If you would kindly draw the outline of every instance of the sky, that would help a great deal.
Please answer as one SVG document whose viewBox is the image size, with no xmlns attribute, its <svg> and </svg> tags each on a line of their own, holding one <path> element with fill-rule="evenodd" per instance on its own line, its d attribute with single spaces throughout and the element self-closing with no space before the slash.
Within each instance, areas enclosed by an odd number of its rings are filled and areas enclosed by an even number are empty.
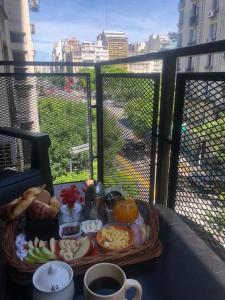
<svg viewBox="0 0 225 300">
<path fill-rule="evenodd" d="M 124 31 L 127 35 L 129 43 L 143 41 L 147 40 L 149 35 L 153 33 L 160 34 L 165 34 L 171 31 L 177 31 L 178 15 L 178 4 L 179 0 L 102 0 L 40 0 L 40 10 L 38 13 L 34 12 L 30 12 L 31 23 L 34 23 L 36 27 L 36 32 L 33 36 L 34 47 L 36 52 L 36 61 L 51 61 L 51 52 L 53 47 L 53 43 L 68 37 L 75 37 L 81 41 L 95 41 L 98 34 L 104 30 Z"/>
</svg>

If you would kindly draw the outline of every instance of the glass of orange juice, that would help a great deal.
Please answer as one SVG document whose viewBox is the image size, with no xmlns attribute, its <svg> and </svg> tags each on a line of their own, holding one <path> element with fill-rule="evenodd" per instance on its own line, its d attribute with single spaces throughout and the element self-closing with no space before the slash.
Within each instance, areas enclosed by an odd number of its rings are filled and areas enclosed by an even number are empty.
<svg viewBox="0 0 225 300">
<path fill-rule="evenodd" d="M 139 211 L 137 206 L 135 202 L 132 198 L 128 198 L 128 197 L 122 200 L 118 200 L 113 209 L 113 216 L 115 220 L 121 223 L 130 223 L 134 222 L 137 218 L 139 214 Z"/>
</svg>

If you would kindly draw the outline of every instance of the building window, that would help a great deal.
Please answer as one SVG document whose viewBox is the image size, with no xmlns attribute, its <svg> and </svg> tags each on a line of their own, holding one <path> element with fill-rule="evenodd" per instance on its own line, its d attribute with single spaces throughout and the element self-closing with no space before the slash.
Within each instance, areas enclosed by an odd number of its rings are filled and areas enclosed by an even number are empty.
<svg viewBox="0 0 225 300">
<path fill-rule="evenodd" d="M 13 43 L 25 43 L 25 33 L 19 32 L 14 32 L 10 31 L 10 41 Z"/>
<path fill-rule="evenodd" d="M 212 0 L 212 9 L 213 11 L 217 11 L 219 8 L 219 0 Z"/>
<path fill-rule="evenodd" d="M 206 67 L 204 68 L 208 69 L 212 69 L 213 67 L 213 53 L 212 55 L 211 53 L 207 55 L 207 58 Z"/>
<path fill-rule="evenodd" d="M 182 33 L 179 33 L 178 36 L 177 47 L 182 47 Z"/>
<path fill-rule="evenodd" d="M 184 17 L 184 12 L 185 11 L 181 10 L 179 16 L 179 25 L 183 25 Z"/>
<path fill-rule="evenodd" d="M 190 26 L 195 25 L 197 25 L 198 21 L 199 9 L 197 5 L 198 4 L 193 4 L 192 7 L 190 17 Z"/>
<path fill-rule="evenodd" d="M 214 24 L 210 24 L 209 31 L 208 42 L 216 40 L 217 27 L 217 23 L 212 23 Z"/>
<path fill-rule="evenodd" d="M 13 51 L 13 60 L 16 61 L 24 61 L 26 60 L 26 56 L 27 52 L 25 51 Z"/>
<path fill-rule="evenodd" d="M 187 66 L 186 70 L 188 71 L 192 71 L 192 57 L 190 57 L 192 56 L 188 57 Z"/>
<path fill-rule="evenodd" d="M 191 29 L 189 35 L 189 40 L 188 45 L 192 45 L 196 43 L 196 39 L 197 31 L 196 29 Z"/>
</svg>

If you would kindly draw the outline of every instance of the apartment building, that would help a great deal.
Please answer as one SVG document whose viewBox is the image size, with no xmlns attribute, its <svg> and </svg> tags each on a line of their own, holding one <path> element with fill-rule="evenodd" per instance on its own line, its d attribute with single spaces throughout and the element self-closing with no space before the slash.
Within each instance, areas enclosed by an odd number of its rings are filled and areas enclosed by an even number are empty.
<svg viewBox="0 0 225 300">
<path fill-rule="evenodd" d="M 58 62 L 96 62 L 101 61 L 108 60 L 109 55 L 108 54 L 108 50 L 103 47 L 101 39 L 94 42 L 88 41 L 80 43 L 77 39 L 73 37 L 74 38 L 63 39 L 65 40 L 59 40 L 59 42 L 53 46 L 52 56 L 52 60 Z M 62 72 L 66 70 L 64 67 L 56 67 L 56 72 Z M 73 71 L 75 72 L 79 70 L 79 67 L 73 67 Z"/>
<path fill-rule="evenodd" d="M 109 61 L 110 60 L 118 58 L 127 57 L 128 55 L 128 39 L 125 34 L 124 32 L 104 31 L 98 35 L 97 40 L 102 42 L 103 48 L 107 50 L 108 50 Z"/>
<path fill-rule="evenodd" d="M 103 45 L 101 40 L 97 40 L 95 44 L 95 62 L 104 61 L 108 60 L 109 58 L 109 54 L 108 49 L 104 49 Z"/>
<path fill-rule="evenodd" d="M 128 48 L 129 56 L 134 55 L 143 54 L 147 52 L 146 49 L 146 43 L 148 42 L 144 41 L 142 42 L 130 43 L 128 46 Z"/>
<path fill-rule="evenodd" d="M 0 126 L 16 127 L 34 131 L 39 131 L 39 123 L 37 103 L 36 80 L 33 76 L 28 78 L 23 73 L 30 72 L 34 72 L 34 67 L 30 66 L 2 66 L 0 69 L 1 72 L 14 72 L 15 76 L 0 78 L 0 85 L 1 89 L 0 98 L 1 107 L 0 112 Z M 32 41 L 29 11 L 31 2 L 30 1 L 0 0 L 0 60 L 5 61 L 34 61 L 34 53 Z M 23 169 L 27 162 L 26 146 L 20 141 L 16 141 L 5 137 L 1 137 L 0 144 L 1 159 L 0 160 L 0 169 L 4 169 L 6 161 L 8 166 L 15 167 L 19 169 Z"/>
<path fill-rule="evenodd" d="M 0 55 L 0 60 L 29 61 L 34 61 L 34 53 L 31 34 L 30 18 L 29 14 L 30 2 L 28 1 L 0 0 L 0 42 L 1 46 Z M 35 79 L 26 80 L 22 75 L 18 75 L 11 80 L 9 87 L 9 82 L 5 83 L 1 90 L 1 110 L 5 113 L 2 115 L 1 122 L 8 123 L 7 125 L 20 127 L 26 129 L 39 130 L 36 87 Z M 3 72 L 7 72 L 11 71 L 17 73 L 34 72 L 34 67 L 25 67 L 17 66 L 13 68 L 5 67 L 1 68 Z M 8 112 L 9 117 L 5 117 Z"/>
<path fill-rule="evenodd" d="M 86 42 L 82 42 L 81 47 L 81 52 L 82 62 L 95 62 L 95 43 L 93 42 L 88 41 Z"/>
<path fill-rule="evenodd" d="M 149 36 L 149 39 L 145 42 L 140 42 L 132 44 L 129 44 L 129 56 L 160 51 L 165 50 L 174 49 L 177 45 L 177 38 L 178 34 L 175 32 L 171 32 L 166 35 L 153 34 Z M 162 61 L 160 60 L 155 60 L 153 61 L 148 61 L 136 63 L 128 64 L 128 70 L 135 73 L 144 73 L 161 72 L 162 70 Z"/>
<path fill-rule="evenodd" d="M 200 44 L 225 39 L 225 24 L 224 20 L 225 12 L 225 0 L 180 0 L 179 6 L 178 37 L 178 47 L 183 47 L 191 45 Z M 225 58 L 224 53 L 219 53 L 217 54 L 211 54 L 193 57 L 191 56 L 179 59 L 177 67 L 179 71 L 183 72 L 198 71 L 202 72 L 215 71 L 225 71 Z"/>
</svg>

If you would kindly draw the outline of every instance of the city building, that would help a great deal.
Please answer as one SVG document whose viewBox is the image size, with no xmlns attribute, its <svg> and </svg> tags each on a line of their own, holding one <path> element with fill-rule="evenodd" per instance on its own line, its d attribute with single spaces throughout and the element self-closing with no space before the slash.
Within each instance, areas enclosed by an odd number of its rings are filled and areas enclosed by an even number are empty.
<svg viewBox="0 0 225 300">
<path fill-rule="evenodd" d="M 150 35 L 148 40 L 146 43 L 146 50 L 149 54 L 149 52 L 153 52 L 165 50 L 168 50 L 176 47 L 176 33 L 168 33 L 168 35 L 164 35 L 154 34 L 154 33 Z"/>
<path fill-rule="evenodd" d="M 128 55 L 128 40 L 124 32 L 104 31 L 98 35 L 97 39 L 98 41 L 102 41 L 102 44 L 104 49 L 108 50 L 109 60 L 115 59 L 118 58 L 127 57 Z"/>
<path fill-rule="evenodd" d="M 191 45 L 199 44 L 225 39 L 225 24 L 224 20 L 225 10 L 225 0 L 200 0 L 196 1 L 192 0 L 181 0 L 179 4 L 178 39 L 178 47 L 185 47 Z M 204 72 L 207 71 L 225 71 L 225 58 L 224 53 L 218 53 L 214 54 L 212 53 L 208 55 L 182 58 L 178 60 L 177 69 L 182 72 L 187 71 L 187 72 L 194 71 Z"/>
<path fill-rule="evenodd" d="M 70 38 L 59 40 L 58 43 L 57 43 L 53 45 L 52 56 L 52 61 L 57 62 L 80 62 L 82 61 L 81 50 L 80 42 L 74 37 L 70 37 Z M 55 68 L 55 72 L 62 72 L 69 71 L 67 72 L 73 71 L 75 72 L 79 69 L 76 67 L 71 68 L 73 67 L 56 66 Z"/>
<path fill-rule="evenodd" d="M 143 54 L 147 52 L 146 49 L 146 42 L 144 41 L 145 42 L 130 43 L 128 46 L 128 48 L 129 56 L 134 55 Z"/>
<path fill-rule="evenodd" d="M 128 64 L 128 71 L 132 72 L 133 73 L 150 73 L 157 72 L 157 73 L 162 71 L 162 60 L 153 60 L 151 61 L 147 61 L 143 62 L 133 63 Z"/>
<path fill-rule="evenodd" d="M 32 40 L 31 28 L 29 12 L 29 1 L 0 0 L 0 60 L 29 61 L 34 61 L 34 52 Z M 11 85 L 2 83 L 0 96 L 1 106 L 0 126 L 6 125 L 19 127 L 25 129 L 39 130 L 36 87 L 36 83 L 35 78 L 29 78 L 29 80 L 19 75 L 13 79 L 10 84 Z M 16 73 L 34 72 L 34 67 L 30 66 L 16 66 L 14 67 L 1 67 L 1 71 L 6 72 L 13 71 Z M 5 124 L 6 120 L 10 120 L 10 124 Z M 10 114 L 9 119 L 5 116 Z"/>
<path fill-rule="evenodd" d="M 108 60 L 109 56 L 108 54 L 108 50 L 103 47 L 101 39 L 94 42 L 88 41 L 80 43 L 75 37 L 61 40 L 53 46 L 52 56 L 52 60 L 56 62 L 94 62 L 92 63 L 101 61 Z M 62 72 L 66 70 L 65 67 L 55 67 L 57 72 Z M 73 71 L 75 72 L 79 70 L 79 67 L 73 67 Z M 70 67 L 67 67 L 67 71 L 68 69 Z"/>
<path fill-rule="evenodd" d="M 39 131 L 39 123 L 37 101 L 36 77 L 27 77 L 23 75 L 27 72 L 34 72 L 34 66 L 0 66 L 0 72 L 11 72 L 17 75 L 6 78 L 0 78 L 0 84 L 1 88 L 0 99 L 1 106 L 0 113 L 0 126 L 4 126 L 15 127 L 28 130 Z M 31 27 L 29 13 L 30 5 L 30 1 L 0 0 L 0 61 L 34 61 L 34 52 L 32 40 Z M 0 169 L 5 169 L 5 161 L 10 165 L 15 166 L 21 171 L 29 161 L 28 150 L 27 145 L 23 144 L 21 140 L 17 140 L 6 137 L 2 137 L 0 143 L 0 150 L 1 154 L 0 163 Z"/>
<path fill-rule="evenodd" d="M 95 62 L 95 43 L 93 42 L 88 41 L 86 42 L 82 42 L 81 47 L 81 54 L 82 62 Z"/>
<path fill-rule="evenodd" d="M 95 44 L 95 62 L 105 61 L 109 59 L 109 53 L 108 49 L 104 49 L 103 45 L 101 40 L 97 40 Z"/>
</svg>

